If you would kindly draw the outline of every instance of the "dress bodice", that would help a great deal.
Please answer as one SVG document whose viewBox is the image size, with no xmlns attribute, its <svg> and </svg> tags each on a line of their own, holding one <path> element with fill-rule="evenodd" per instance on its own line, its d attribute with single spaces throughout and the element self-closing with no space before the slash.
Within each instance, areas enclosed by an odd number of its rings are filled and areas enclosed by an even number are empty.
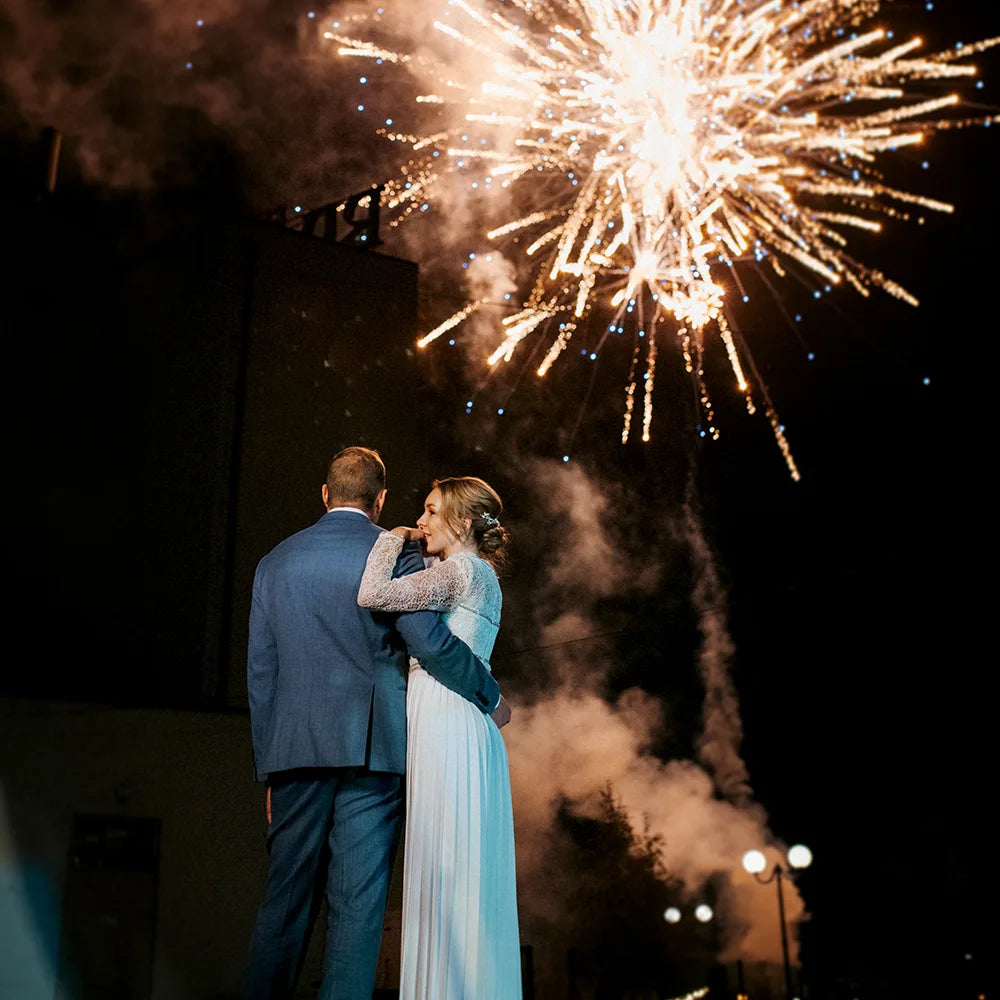
<svg viewBox="0 0 1000 1000">
<path fill-rule="evenodd" d="M 469 553 L 460 553 L 449 558 L 446 562 L 456 559 L 467 561 L 473 565 L 468 587 L 456 606 L 446 611 L 445 618 L 452 633 L 465 642 L 480 659 L 488 662 L 498 633 L 502 600 L 502 594 L 494 569 L 484 560 Z"/>
</svg>

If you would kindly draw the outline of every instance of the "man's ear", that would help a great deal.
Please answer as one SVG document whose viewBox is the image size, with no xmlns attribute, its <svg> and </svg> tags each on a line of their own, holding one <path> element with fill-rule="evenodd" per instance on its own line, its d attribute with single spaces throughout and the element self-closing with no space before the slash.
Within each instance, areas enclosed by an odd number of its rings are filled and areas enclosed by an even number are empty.
<svg viewBox="0 0 1000 1000">
<path fill-rule="evenodd" d="M 324 508 L 329 509 L 329 490 L 327 484 L 323 483 L 321 490 L 321 496 Z"/>
<path fill-rule="evenodd" d="M 374 509 L 373 522 L 377 523 L 386 499 L 387 493 L 387 488 L 383 488 L 376 498 Z"/>
</svg>

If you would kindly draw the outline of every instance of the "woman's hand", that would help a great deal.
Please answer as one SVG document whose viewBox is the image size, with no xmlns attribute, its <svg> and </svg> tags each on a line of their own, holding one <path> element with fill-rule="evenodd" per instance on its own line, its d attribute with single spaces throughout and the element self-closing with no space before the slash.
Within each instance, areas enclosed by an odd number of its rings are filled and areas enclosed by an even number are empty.
<svg viewBox="0 0 1000 1000">
<path fill-rule="evenodd" d="M 406 541 L 413 541 L 422 542 L 424 536 L 422 530 L 418 528 L 398 526 L 392 529 L 392 533 L 400 536 Z"/>
</svg>

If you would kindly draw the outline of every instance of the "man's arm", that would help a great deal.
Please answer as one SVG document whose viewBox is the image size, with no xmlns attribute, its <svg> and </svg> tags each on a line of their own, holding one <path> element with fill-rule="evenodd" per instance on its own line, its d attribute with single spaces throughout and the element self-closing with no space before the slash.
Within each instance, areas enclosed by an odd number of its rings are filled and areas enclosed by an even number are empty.
<svg viewBox="0 0 1000 1000">
<path fill-rule="evenodd" d="M 270 725 L 273 698 L 278 666 L 276 642 L 265 611 L 262 596 L 262 569 L 258 564 L 253 586 L 249 630 L 247 679 L 255 768 L 258 779 L 262 780 L 266 777 L 260 769 L 261 755 Z"/>
<path fill-rule="evenodd" d="M 396 626 L 410 653 L 431 676 L 469 701 L 486 714 L 491 714 L 499 705 L 501 699 L 499 686 L 489 671 L 467 645 L 452 634 L 439 612 L 419 611 L 400 614 L 396 619 Z M 401 573 L 409 573 L 424 568 L 418 544 L 409 543 L 404 547 L 397 570 Z"/>
</svg>

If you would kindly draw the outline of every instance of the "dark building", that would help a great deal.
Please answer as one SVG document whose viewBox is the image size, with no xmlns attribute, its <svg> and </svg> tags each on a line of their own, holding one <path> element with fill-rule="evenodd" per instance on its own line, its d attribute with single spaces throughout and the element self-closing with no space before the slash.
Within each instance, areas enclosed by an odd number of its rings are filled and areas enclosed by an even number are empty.
<svg viewBox="0 0 1000 1000">
<path fill-rule="evenodd" d="M 3 235 L 10 257 L 2 303 L 8 386 L 4 394 L 10 480 L 3 522 L 8 574 L 26 669 L 5 670 L 1 693 L 154 706 L 245 708 L 245 647 L 250 585 L 257 560 L 281 538 L 321 515 L 319 492 L 328 459 L 343 445 L 362 443 L 381 449 L 391 473 L 387 521 L 412 521 L 428 479 L 418 411 L 429 400 L 415 361 L 417 266 L 359 246 L 309 235 L 280 225 L 246 221 L 225 210 L 217 220 L 206 205 L 160 203 L 153 208 L 131 198 L 82 199 L 55 194 L 18 213 Z"/>
</svg>

